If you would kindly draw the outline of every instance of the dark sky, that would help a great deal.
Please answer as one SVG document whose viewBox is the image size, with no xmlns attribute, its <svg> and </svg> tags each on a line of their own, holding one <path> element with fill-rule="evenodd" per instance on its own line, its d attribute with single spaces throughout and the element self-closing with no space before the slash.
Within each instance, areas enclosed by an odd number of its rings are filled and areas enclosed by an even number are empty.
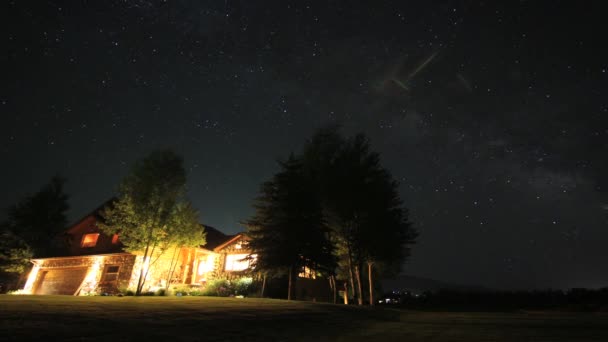
<svg viewBox="0 0 608 342">
<path fill-rule="evenodd" d="M 315 129 L 332 122 L 342 124 L 344 134 L 365 132 L 400 185 L 400 192 L 421 235 L 404 269 L 407 274 L 455 282 L 501 288 L 555 288 L 608 286 L 608 60 L 605 15 L 598 2 L 512 1 L 497 4 L 493 1 L 416 2 L 394 1 L 315 1 L 293 0 L 259 1 L 107 1 L 8 1 L 0 11 L 3 43 L 0 112 L 2 190 L 0 204 L 3 208 L 43 185 L 56 172 L 68 178 L 72 221 L 107 200 L 132 163 L 155 148 L 170 147 L 184 155 L 189 173 L 189 197 L 200 211 L 201 220 L 232 234 L 244 228 L 237 223 L 252 214 L 251 204 L 261 183 L 277 171 L 275 160 L 301 147 Z"/>
</svg>

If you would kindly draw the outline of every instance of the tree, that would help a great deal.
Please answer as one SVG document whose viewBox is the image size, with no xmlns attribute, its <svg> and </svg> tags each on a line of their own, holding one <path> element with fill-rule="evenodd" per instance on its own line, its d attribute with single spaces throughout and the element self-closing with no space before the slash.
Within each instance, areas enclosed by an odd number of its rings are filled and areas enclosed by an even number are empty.
<svg viewBox="0 0 608 342">
<path fill-rule="evenodd" d="M 204 245 L 206 241 L 206 234 L 203 226 L 198 221 L 198 212 L 193 208 L 189 202 L 181 203 L 176 206 L 176 214 L 172 216 L 172 220 L 167 226 L 167 237 L 161 244 L 160 250 L 164 252 L 165 250 L 173 249 L 173 253 L 170 261 L 166 279 L 166 290 L 168 290 L 172 280 L 175 269 L 177 265 L 179 253 L 182 247 L 187 246 L 194 247 Z"/>
<path fill-rule="evenodd" d="M 204 229 L 198 222 L 198 214 L 185 198 L 186 175 L 181 157 L 169 150 L 157 150 L 136 163 L 128 175 L 119 186 L 119 195 L 117 199 L 102 210 L 101 215 L 104 220 L 98 224 L 107 235 L 119 234 L 122 243 L 128 251 L 142 253 L 142 265 L 135 294 L 140 295 L 143 289 L 149 268 L 168 250 L 183 247 L 200 245 L 205 243 L 205 236 Z"/>
<path fill-rule="evenodd" d="M 414 243 L 417 234 L 408 221 L 408 213 L 398 195 L 398 183 L 393 180 L 389 172 L 381 166 L 379 154 L 372 151 L 369 141 L 364 135 L 360 134 L 345 140 L 339 133 L 339 127 L 331 126 L 318 130 L 304 148 L 304 167 L 312 170 L 323 205 L 325 219 L 331 229 L 331 236 L 338 263 L 336 275 L 349 280 L 350 286 L 360 305 L 363 304 L 362 276 L 364 263 L 367 265 L 370 303 L 373 303 L 373 272 L 374 268 L 384 273 L 398 271 L 403 262 L 409 255 L 409 245 Z"/>
<path fill-rule="evenodd" d="M 358 304 L 363 305 L 362 268 L 367 263 L 370 305 L 373 304 L 373 265 L 380 263 L 399 269 L 405 259 L 409 254 L 409 245 L 413 243 L 417 234 L 408 221 L 408 214 L 398 194 L 398 183 L 393 180 L 389 172 L 381 166 L 379 154 L 372 151 L 369 141 L 364 135 L 359 134 L 345 141 L 335 162 L 333 175 L 335 184 L 328 196 L 328 209 L 334 218 L 332 227 L 338 237 L 337 241 L 343 256 L 347 259 L 345 263 L 348 267 L 352 286 L 356 287 Z"/>
<path fill-rule="evenodd" d="M 30 260 L 33 256 L 31 249 L 23 240 L 4 227 L 0 228 L 0 272 L 20 274 L 25 272 L 30 264 Z"/>
<path fill-rule="evenodd" d="M 43 257 L 48 256 L 54 252 L 54 249 L 58 248 L 58 235 L 65 231 L 67 223 L 66 213 L 69 208 L 68 202 L 68 198 L 63 189 L 65 183 L 65 179 L 59 176 L 54 176 L 49 182 L 33 195 L 25 197 L 24 199 L 8 208 L 7 213 L 7 220 L 3 224 L 4 229 L 9 231 L 25 243 L 32 250 L 34 257 Z"/>
<path fill-rule="evenodd" d="M 14 234 L 3 225 L 0 229 L 0 293 L 18 287 L 19 283 L 23 280 L 27 271 L 31 266 L 30 261 L 33 256 L 33 253 L 31 249 L 24 241 Z"/>
<path fill-rule="evenodd" d="M 281 169 L 271 180 L 264 183 L 254 206 L 255 210 L 254 216 L 245 222 L 250 238 L 249 246 L 252 255 L 256 255 L 253 266 L 260 272 L 273 276 L 287 274 L 288 278 L 287 298 L 292 299 L 298 273 L 305 267 L 315 270 L 328 269 L 333 268 L 334 261 L 332 253 L 332 246 L 327 236 L 328 230 L 323 218 L 322 207 L 314 187 L 311 183 L 311 179 L 304 171 L 301 161 L 292 155 L 284 162 L 279 162 Z"/>
<path fill-rule="evenodd" d="M 409 254 L 409 246 L 414 243 L 417 233 L 408 221 L 408 213 L 398 195 L 398 184 L 380 163 L 380 155 L 372 150 L 368 139 L 362 133 L 346 140 L 341 136 L 337 125 L 318 130 L 305 146 L 301 156 L 291 156 L 287 162 L 281 164 L 281 170 L 271 181 L 264 183 L 260 196 L 255 204 L 256 214 L 248 223 L 254 251 L 258 256 L 257 266 L 268 270 L 303 267 L 300 260 L 306 260 L 329 276 L 332 289 L 337 290 L 336 277 L 348 280 L 359 305 L 363 305 L 364 291 L 362 276 L 367 265 L 370 304 L 373 304 L 373 277 L 381 272 L 397 271 Z M 307 246 L 325 247 L 305 253 L 300 243 Z M 326 256 L 325 251 L 332 251 L 334 255 Z"/>
<path fill-rule="evenodd" d="M 63 187 L 65 183 L 65 179 L 59 176 L 55 176 L 35 194 L 27 196 L 6 210 L 6 220 L 0 223 L 0 278 L 15 287 L 19 282 L 18 278 L 19 274 L 25 274 L 31 265 L 29 260 L 34 257 L 45 257 L 54 253 L 61 247 L 59 234 L 64 231 L 67 223 L 66 212 L 69 208 L 67 201 L 68 197 L 64 192 Z"/>
</svg>

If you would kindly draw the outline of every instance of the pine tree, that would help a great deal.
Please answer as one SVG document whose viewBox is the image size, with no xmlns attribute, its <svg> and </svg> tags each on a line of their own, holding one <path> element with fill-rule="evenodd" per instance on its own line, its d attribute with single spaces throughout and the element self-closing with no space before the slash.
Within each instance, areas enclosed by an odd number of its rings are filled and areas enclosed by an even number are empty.
<svg viewBox="0 0 608 342">
<path fill-rule="evenodd" d="M 254 206 L 256 211 L 253 217 L 246 221 L 250 238 L 249 247 L 256 256 L 254 266 L 257 270 L 273 276 L 288 274 L 288 284 L 287 298 L 292 299 L 298 273 L 305 267 L 316 270 L 333 268 L 332 247 L 327 235 L 328 231 L 323 219 L 322 208 L 309 178 L 304 172 L 301 161 L 292 155 L 284 162 L 279 162 L 281 169 L 273 178 L 262 185 L 261 192 Z"/>
</svg>

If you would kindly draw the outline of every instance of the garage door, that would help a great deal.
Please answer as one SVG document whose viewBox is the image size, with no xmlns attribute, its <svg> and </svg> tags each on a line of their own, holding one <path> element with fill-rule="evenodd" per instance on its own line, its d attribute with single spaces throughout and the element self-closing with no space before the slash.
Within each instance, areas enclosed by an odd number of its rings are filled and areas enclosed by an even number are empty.
<svg viewBox="0 0 608 342">
<path fill-rule="evenodd" d="M 43 272 L 40 277 L 39 283 L 36 294 L 48 295 L 52 294 L 71 295 L 78 289 L 85 277 L 87 272 L 87 268 L 71 268 L 67 269 L 52 269 L 44 271 Z"/>
</svg>

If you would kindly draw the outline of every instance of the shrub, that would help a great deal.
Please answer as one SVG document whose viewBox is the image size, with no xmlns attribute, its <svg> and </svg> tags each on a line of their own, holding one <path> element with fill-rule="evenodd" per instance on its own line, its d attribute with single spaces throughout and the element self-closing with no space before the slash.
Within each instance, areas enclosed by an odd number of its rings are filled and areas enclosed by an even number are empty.
<svg viewBox="0 0 608 342">
<path fill-rule="evenodd" d="M 252 278 L 248 277 L 243 277 L 235 280 L 223 279 L 215 279 L 208 282 L 203 288 L 197 286 L 181 285 L 172 287 L 171 292 L 174 295 L 189 296 L 217 296 L 221 297 L 236 296 L 247 296 L 255 291 L 255 287 Z M 157 290 L 157 295 L 167 295 L 169 293 L 159 294 Z"/>
<path fill-rule="evenodd" d="M 134 296 L 134 291 L 129 289 L 125 287 L 123 287 L 118 289 L 119 293 L 120 294 L 124 296 Z"/>
<path fill-rule="evenodd" d="M 183 296 L 188 295 L 192 292 L 192 290 L 189 286 L 185 285 L 181 285 L 177 286 L 173 286 L 172 290 L 173 295 L 179 295 Z"/>
<path fill-rule="evenodd" d="M 240 278 L 234 282 L 234 294 L 237 295 L 241 295 L 246 296 L 250 294 L 253 290 L 253 279 L 249 277 L 243 277 L 241 278 Z"/>
<path fill-rule="evenodd" d="M 218 296 L 223 297 L 239 295 L 245 296 L 249 294 L 253 291 L 253 283 L 252 278 L 247 277 L 243 277 L 235 280 L 223 279 L 216 279 L 208 282 L 201 293 L 201 295 L 208 296 Z"/>
<path fill-rule="evenodd" d="M 225 279 L 216 279 L 207 283 L 203 291 L 202 290 L 202 295 L 207 296 L 216 296 L 225 297 L 231 294 L 230 288 L 231 284 L 229 280 Z"/>
</svg>

